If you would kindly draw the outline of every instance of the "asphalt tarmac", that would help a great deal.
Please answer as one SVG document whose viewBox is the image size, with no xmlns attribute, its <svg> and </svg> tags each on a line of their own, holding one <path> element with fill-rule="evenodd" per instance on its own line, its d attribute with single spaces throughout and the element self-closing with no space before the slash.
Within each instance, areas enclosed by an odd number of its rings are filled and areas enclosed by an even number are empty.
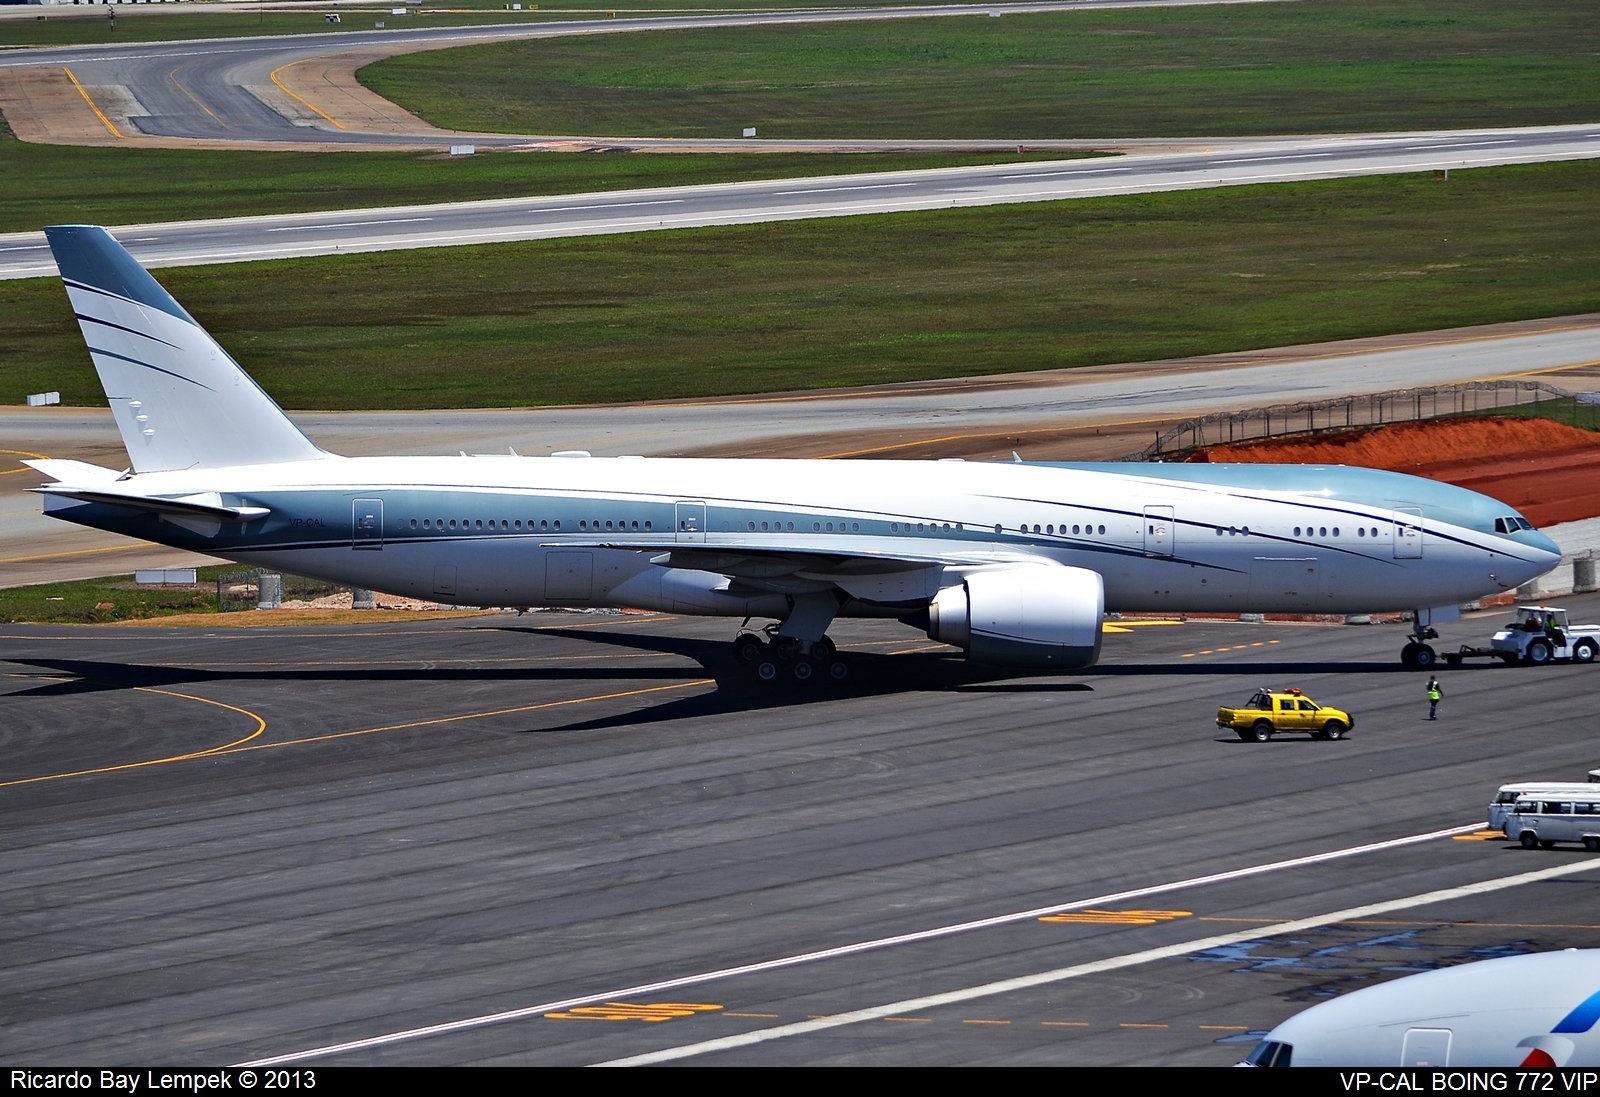
<svg viewBox="0 0 1600 1097">
<path fill-rule="evenodd" d="M 1577 779 L 1594 766 L 1593 667 L 1470 666 L 1443 672 L 1441 719 L 1429 723 L 1422 678 L 1398 668 L 1403 626 L 1214 621 L 1112 623 L 1101 667 L 1064 677 L 985 677 L 902 625 L 859 621 L 832 630 L 856 670 L 844 686 L 760 686 L 731 667 L 732 623 L 640 614 L 505 613 L 399 622 L 253 628 L 0 626 L 0 969 L 0 1061 L 10 1065 L 878 1065 L 1229 1066 L 1271 1025 L 1330 995 L 1417 970 L 1513 952 L 1600 946 L 1595 857 L 1580 850 L 1524 851 L 1482 833 L 1483 812 L 1497 785 L 1515 778 Z M 1214 711 L 1264 685 L 1298 687 L 1357 716 L 1347 740 L 1246 743 L 1214 726 Z M 1446 626 L 1442 645 L 1485 642 L 1503 611 Z M 1600 595 L 1566 599 L 1575 620 L 1600 620 Z"/>
</svg>

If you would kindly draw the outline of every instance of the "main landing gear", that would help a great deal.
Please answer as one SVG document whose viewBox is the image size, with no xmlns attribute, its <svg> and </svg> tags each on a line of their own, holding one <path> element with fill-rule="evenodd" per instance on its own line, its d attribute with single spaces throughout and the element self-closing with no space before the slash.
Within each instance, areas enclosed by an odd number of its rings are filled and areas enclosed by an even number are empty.
<svg viewBox="0 0 1600 1097">
<path fill-rule="evenodd" d="M 832 640 L 825 635 L 818 640 L 810 642 L 775 634 L 775 626 L 771 626 L 762 633 L 746 631 L 739 634 L 733 643 L 735 658 L 739 665 L 749 669 L 760 682 L 787 680 L 806 683 L 815 681 L 842 682 L 850 676 L 850 665 L 838 652 Z"/>
<path fill-rule="evenodd" d="M 1401 663 L 1409 670 L 1431 670 L 1436 666 L 1438 658 L 1436 651 L 1426 641 L 1438 638 L 1437 630 L 1431 627 L 1419 627 L 1410 636 L 1409 640 L 1401 650 Z"/>
</svg>

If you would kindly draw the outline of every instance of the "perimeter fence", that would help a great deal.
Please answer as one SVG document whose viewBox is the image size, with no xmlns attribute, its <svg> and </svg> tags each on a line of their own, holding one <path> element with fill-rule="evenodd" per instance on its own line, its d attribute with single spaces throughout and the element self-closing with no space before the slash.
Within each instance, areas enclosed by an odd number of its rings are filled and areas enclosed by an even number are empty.
<svg viewBox="0 0 1600 1097">
<path fill-rule="evenodd" d="M 1412 421 L 1491 414 L 1551 419 L 1589 430 L 1600 430 L 1600 392 L 1574 392 L 1535 380 L 1497 380 L 1391 391 L 1310 402 L 1284 403 L 1256 409 L 1218 413 L 1187 420 L 1158 433 L 1150 446 L 1124 459 L 1131 461 L 1161 461 L 1174 459 L 1201 447 Z"/>
</svg>

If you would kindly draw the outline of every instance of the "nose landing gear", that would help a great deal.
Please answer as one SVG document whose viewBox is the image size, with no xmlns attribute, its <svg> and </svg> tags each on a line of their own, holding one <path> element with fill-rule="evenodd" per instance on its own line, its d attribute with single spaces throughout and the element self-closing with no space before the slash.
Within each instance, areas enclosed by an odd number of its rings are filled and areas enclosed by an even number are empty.
<svg viewBox="0 0 1600 1097">
<path fill-rule="evenodd" d="M 1437 630 L 1431 627 L 1419 627 L 1410 636 L 1401 653 L 1401 663 L 1409 670 L 1430 670 L 1436 666 L 1438 658 L 1436 651 L 1426 641 L 1438 638 Z"/>
</svg>

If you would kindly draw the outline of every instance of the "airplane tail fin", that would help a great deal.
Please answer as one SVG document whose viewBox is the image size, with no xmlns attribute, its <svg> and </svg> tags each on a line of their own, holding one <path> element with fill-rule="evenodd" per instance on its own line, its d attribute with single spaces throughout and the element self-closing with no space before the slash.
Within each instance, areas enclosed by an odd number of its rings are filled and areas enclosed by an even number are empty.
<svg viewBox="0 0 1600 1097">
<path fill-rule="evenodd" d="M 45 232 L 135 473 L 309 460 L 333 456 L 314 445 L 263 390 L 103 227 L 79 225 L 47 227 Z"/>
</svg>

